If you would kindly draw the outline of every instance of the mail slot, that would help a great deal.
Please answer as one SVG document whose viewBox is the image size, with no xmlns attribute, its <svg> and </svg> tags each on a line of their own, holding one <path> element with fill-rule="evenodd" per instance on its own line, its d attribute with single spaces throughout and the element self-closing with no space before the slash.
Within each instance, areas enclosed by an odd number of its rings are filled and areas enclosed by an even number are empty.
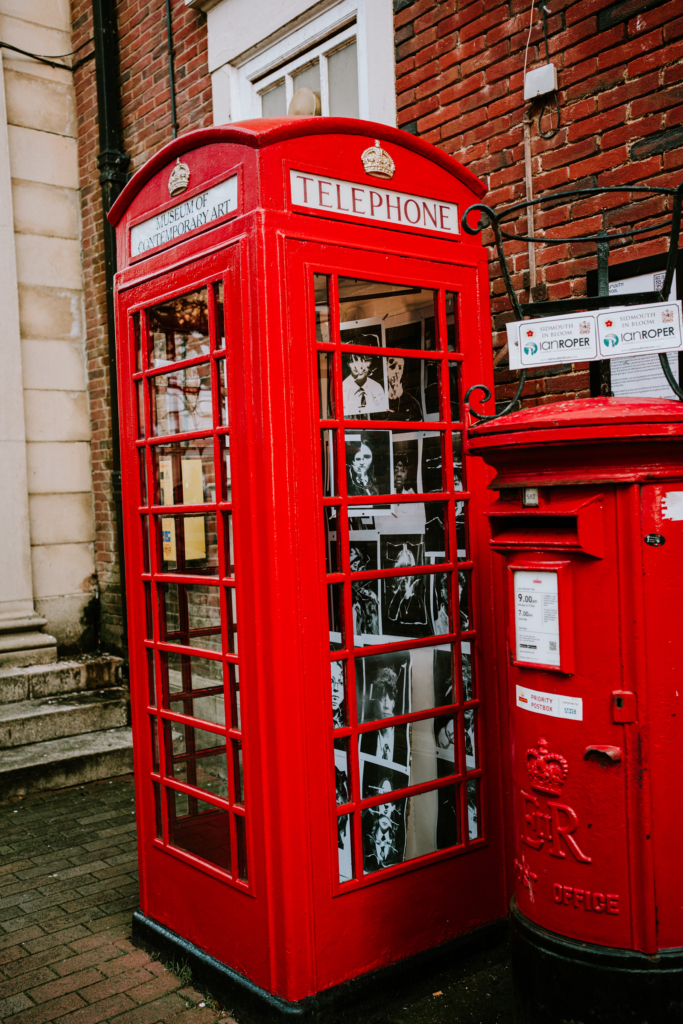
<svg viewBox="0 0 683 1024">
<path fill-rule="evenodd" d="M 512 766 L 511 861 L 515 893 L 510 910 L 516 1019 L 521 1024 L 558 1024 L 567 1020 L 680 1022 L 683 978 L 683 875 L 679 866 L 680 828 L 676 792 L 683 737 L 683 690 L 679 616 L 683 601 L 683 408 L 676 402 L 592 399 L 523 411 L 471 429 L 469 448 L 497 471 L 492 486 L 500 495 L 488 509 L 498 616 L 498 657 L 507 677 Z"/>
</svg>

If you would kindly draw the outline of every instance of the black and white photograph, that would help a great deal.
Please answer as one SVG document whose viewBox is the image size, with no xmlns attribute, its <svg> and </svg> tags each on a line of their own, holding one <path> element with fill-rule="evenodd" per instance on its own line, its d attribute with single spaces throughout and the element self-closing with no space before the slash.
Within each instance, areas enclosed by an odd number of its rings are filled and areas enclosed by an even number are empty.
<svg viewBox="0 0 683 1024">
<path fill-rule="evenodd" d="M 350 880 L 353 876 L 351 820 L 349 814 L 336 817 L 339 870 L 339 877 L 340 883 Z M 347 750 L 348 740 L 336 740 L 334 746 L 336 798 L 337 807 L 351 801 L 351 792 L 348 771 L 348 757 Z"/>
<path fill-rule="evenodd" d="M 398 494 L 416 494 L 420 489 L 420 482 L 418 474 L 419 466 L 419 447 L 417 433 L 403 434 L 393 431 L 392 436 L 392 464 L 393 473 L 392 492 Z"/>
<path fill-rule="evenodd" d="M 433 707 L 439 707 L 456 703 L 453 681 L 453 671 L 452 652 L 449 646 L 447 649 L 433 649 L 433 685 L 434 689 L 433 700 Z"/>
<path fill-rule="evenodd" d="M 397 762 L 389 768 L 384 760 L 379 762 L 364 759 L 362 763 L 363 772 L 361 786 L 361 797 L 365 799 L 376 796 L 383 791 L 385 780 L 389 780 L 392 791 L 410 786 L 410 774 L 407 767 L 402 772 L 396 766 Z M 403 740 L 402 749 L 395 752 L 407 756 L 406 725 L 389 731 L 395 732 L 394 746 L 398 746 L 402 736 Z M 375 737 L 375 732 L 362 735 L 363 740 L 369 737 Z"/>
<path fill-rule="evenodd" d="M 393 802 L 387 802 L 363 810 L 361 816 L 363 843 L 363 867 L 366 874 L 372 873 L 403 862 L 405 853 L 406 827 L 406 799 Z M 380 781 L 380 792 L 390 793 L 392 786 L 388 776 Z"/>
<path fill-rule="evenodd" d="M 427 609 L 427 585 L 430 577 L 423 575 L 406 575 L 384 578 L 382 582 L 382 618 L 384 635 L 406 638 L 417 638 L 429 635 L 432 631 Z M 416 564 L 413 554 L 407 545 L 403 545 L 393 567 L 398 568 L 404 567 L 409 568 Z"/>
<path fill-rule="evenodd" d="M 442 434 L 437 432 L 423 433 L 422 443 L 421 462 L 422 490 L 425 494 L 444 490 L 442 468 Z"/>
<path fill-rule="evenodd" d="M 341 728 L 345 726 L 347 721 L 345 696 L 344 675 L 344 662 L 334 661 L 330 665 L 331 679 L 332 707 L 333 711 L 333 729 Z"/>
<path fill-rule="evenodd" d="M 375 655 L 357 659 L 356 664 L 356 684 L 358 721 L 362 723 L 375 721 L 409 713 L 411 709 L 411 651 L 402 651 Z"/>
<path fill-rule="evenodd" d="M 349 496 L 371 496 L 390 493 L 390 435 L 387 430 L 357 432 L 347 431 L 345 437 L 347 473 L 347 486 Z"/>
<path fill-rule="evenodd" d="M 371 321 L 363 322 L 351 322 L 341 325 L 340 334 L 342 344 L 350 344 L 364 346 L 374 346 L 379 347 L 383 346 L 381 322 Z"/>
<path fill-rule="evenodd" d="M 432 622 L 432 630 L 435 635 L 441 635 L 451 632 L 449 609 L 450 605 L 449 595 L 450 579 L 450 573 L 438 573 L 429 577 L 430 589 L 430 602 Z"/>
<path fill-rule="evenodd" d="M 470 572 L 458 571 L 459 593 L 460 625 L 461 632 L 465 632 L 471 628 L 470 619 Z"/>
<path fill-rule="evenodd" d="M 388 411 L 387 374 L 386 358 L 364 354 L 342 353 L 342 383 L 344 418 L 358 418 Z"/>
<path fill-rule="evenodd" d="M 422 388 L 422 360 L 408 359 L 401 356 L 389 356 L 385 358 L 388 389 L 388 412 L 386 418 L 401 421 L 418 422 L 424 420 L 424 412 L 421 400 Z"/>
<path fill-rule="evenodd" d="M 381 536 L 380 541 L 382 563 L 380 564 L 383 569 L 424 565 L 424 535 L 415 534 L 399 535 L 389 534 Z"/>
<path fill-rule="evenodd" d="M 424 505 L 426 523 L 425 524 L 425 556 L 433 559 L 444 558 L 446 554 L 445 545 L 445 525 L 446 507 L 443 502 L 431 502 Z"/>
</svg>

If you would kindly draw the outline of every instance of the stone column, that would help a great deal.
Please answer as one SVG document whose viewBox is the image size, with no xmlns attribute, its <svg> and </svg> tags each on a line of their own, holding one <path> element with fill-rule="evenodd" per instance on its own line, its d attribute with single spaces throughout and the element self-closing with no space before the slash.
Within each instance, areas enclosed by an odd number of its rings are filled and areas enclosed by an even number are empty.
<svg viewBox="0 0 683 1024">
<path fill-rule="evenodd" d="M 57 661 L 56 639 L 40 631 L 47 621 L 35 613 L 32 582 L 23 386 L 17 276 L 4 76 L 0 50 L 0 294 L 4 319 L 0 333 L 0 378 L 2 389 L 0 400 L 0 668 Z"/>
</svg>

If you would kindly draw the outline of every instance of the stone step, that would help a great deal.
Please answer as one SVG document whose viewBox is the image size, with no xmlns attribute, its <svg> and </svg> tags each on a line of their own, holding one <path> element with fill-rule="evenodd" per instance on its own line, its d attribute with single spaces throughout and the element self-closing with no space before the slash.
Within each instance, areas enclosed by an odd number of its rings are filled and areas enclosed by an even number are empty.
<svg viewBox="0 0 683 1024">
<path fill-rule="evenodd" d="M 35 664 L 19 668 L 0 669 L 0 705 L 10 703 L 30 700 L 79 691 L 102 689 L 120 685 L 122 658 L 107 655 L 98 657 L 88 656 L 74 660 L 54 661 L 48 664 Z"/>
<path fill-rule="evenodd" d="M 0 705 L 0 760 L 4 760 L 6 748 L 14 748 L 70 736 L 126 726 L 128 722 L 128 693 L 122 686 L 90 691 L 81 691 Z"/>
<path fill-rule="evenodd" d="M 34 743 L 5 750 L 0 755 L 0 791 L 3 799 L 27 795 L 29 793 L 62 788 L 133 772 L 132 732 L 130 728 L 120 727 L 102 731 L 92 732 Z"/>
</svg>

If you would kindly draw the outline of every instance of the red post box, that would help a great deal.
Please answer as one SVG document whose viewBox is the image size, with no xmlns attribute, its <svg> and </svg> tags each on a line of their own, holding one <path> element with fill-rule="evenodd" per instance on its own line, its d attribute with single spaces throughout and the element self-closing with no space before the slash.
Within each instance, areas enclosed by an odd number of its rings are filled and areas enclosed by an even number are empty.
<svg viewBox="0 0 683 1024">
<path fill-rule="evenodd" d="M 671 401 L 591 399 L 523 411 L 474 429 L 468 448 L 497 470 L 498 499 L 487 511 L 496 566 L 499 644 L 508 669 L 513 772 L 514 898 L 511 913 L 516 1007 L 520 1024 L 558 1024 L 562 1021 L 681 1021 L 683 1011 L 683 875 L 677 860 L 682 826 L 674 806 L 683 722 L 683 690 L 678 617 L 683 598 L 683 406 Z"/>
<path fill-rule="evenodd" d="M 491 654 L 480 638 L 491 633 L 490 558 L 483 517 L 487 467 L 463 460 L 461 394 L 491 372 L 486 252 L 460 233 L 459 212 L 483 193 L 482 185 L 452 158 L 406 133 L 383 126 L 332 117 L 253 121 L 192 132 L 169 144 L 136 173 L 111 211 L 118 245 L 117 319 L 131 676 L 140 834 L 141 903 L 134 934 L 211 973 L 213 986 L 233 984 L 232 1003 L 251 994 L 281 1011 L 300 1013 L 348 981 L 436 946 L 452 955 L 451 941 L 505 915 L 498 740 Z"/>
</svg>

